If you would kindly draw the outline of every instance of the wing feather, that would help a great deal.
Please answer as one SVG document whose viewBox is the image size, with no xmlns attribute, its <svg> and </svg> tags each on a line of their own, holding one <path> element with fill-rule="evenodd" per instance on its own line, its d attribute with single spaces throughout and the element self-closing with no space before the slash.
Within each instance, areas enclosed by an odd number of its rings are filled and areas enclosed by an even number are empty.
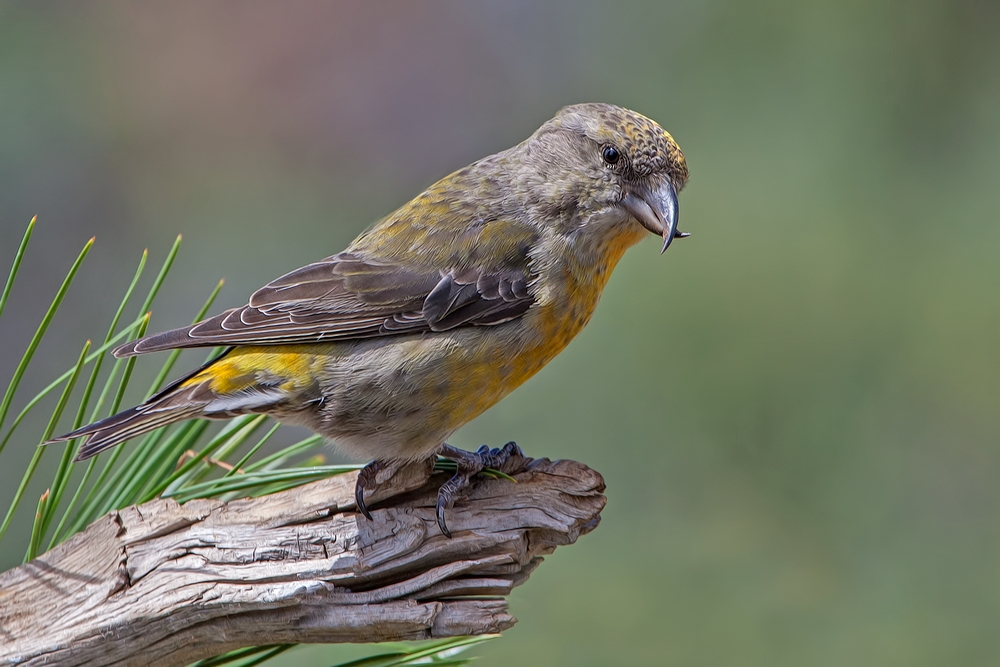
<svg viewBox="0 0 1000 667">
<path fill-rule="evenodd" d="M 115 348 L 114 356 L 121 357 L 175 348 L 244 345 L 275 345 L 358 339 L 418 332 L 443 331 L 462 326 L 496 325 L 521 316 L 535 301 L 528 287 L 532 276 L 523 226 L 518 226 L 520 253 L 512 256 L 510 238 L 494 232 L 490 237 L 504 241 L 503 263 L 497 267 L 461 266 L 460 257 L 448 262 L 432 261 L 416 266 L 366 255 L 362 250 L 347 251 L 292 271 L 256 291 L 245 306 L 225 311 L 191 326 L 160 333 Z M 490 256 L 487 248 L 479 248 L 478 256 Z"/>
</svg>

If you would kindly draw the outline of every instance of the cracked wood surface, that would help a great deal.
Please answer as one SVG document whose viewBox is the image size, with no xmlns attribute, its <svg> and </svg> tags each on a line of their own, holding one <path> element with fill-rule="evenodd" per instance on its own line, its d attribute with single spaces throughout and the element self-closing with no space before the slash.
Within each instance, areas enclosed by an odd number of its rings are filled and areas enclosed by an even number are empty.
<svg viewBox="0 0 1000 667">
<path fill-rule="evenodd" d="M 354 510 L 353 491 L 356 474 L 345 474 L 261 498 L 230 501 L 198 500 L 181 505 L 164 498 L 113 512 L 41 557 L 0 575 L 0 664 L 37 665 L 183 665 L 237 648 L 264 644 L 411 640 L 501 632 L 515 623 L 502 596 L 524 581 L 545 555 L 597 527 L 605 501 L 602 476 L 578 462 L 537 459 L 511 481 L 478 477 L 469 497 L 447 513 L 452 540 L 441 535 L 434 516 L 436 489 L 447 478 L 441 473 L 431 476 L 429 463 L 411 465 L 382 482 L 369 506 L 374 509 L 371 523 Z"/>
</svg>

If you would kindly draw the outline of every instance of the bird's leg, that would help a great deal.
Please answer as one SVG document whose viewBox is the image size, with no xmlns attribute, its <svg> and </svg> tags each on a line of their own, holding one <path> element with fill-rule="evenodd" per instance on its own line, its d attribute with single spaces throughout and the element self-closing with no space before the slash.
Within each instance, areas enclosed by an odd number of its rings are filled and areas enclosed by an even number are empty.
<svg viewBox="0 0 1000 667">
<path fill-rule="evenodd" d="M 444 443 L 437 454 L 456 462 L 457 472 L 440 487 L 436 507 L 438 524 L 443 534 L 450 538 L 451 534 L 447 527 L 445 519 L 445 510 L 451 508 L 457 499 L 463 498 L 472 478 L 484 468 L 492 468 L 508 474 L 512 474 L 521 470 L 529 460 L 524 455 L 521 449 L 513 442 L 509 442 L 501 448 L 490 449 L 486 444 L 474 452 L 459 449 Z"/>
<path fill-rule="evenodd" d="M 369 487 L 375 484 L 377 474 L 383 469 L 384 464 L 378 460 L 374 460 L 366 465 L 360 470 L 356 481 L 355 496 L 357 507 L 368 520 L 372 521 L 372 516 L 365 504 L 364 499 L 364 490 L 367 485 Z"/>
</svg>

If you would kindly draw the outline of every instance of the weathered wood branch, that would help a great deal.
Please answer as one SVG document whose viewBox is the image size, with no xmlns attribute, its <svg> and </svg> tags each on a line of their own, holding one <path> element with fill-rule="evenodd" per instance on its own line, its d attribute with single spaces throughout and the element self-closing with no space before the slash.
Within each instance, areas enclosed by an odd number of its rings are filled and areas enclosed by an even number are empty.
<svg viewBox="0 0 1000 667">
<path fill-rule="evenodd" d="M 468 499 L 447 514 L 453 539 L 443 537 L 436 525 L 433 505 L 442 475 L 431 476 L 428 465 L 409 466 L 381 485 L 372 505 L 374 522 L 356 513 L 353 498 L 354 475 L 342 475 L 266 497 L 233 501 L 199 500 L 180 505 L 170 500 L 157 500 L 109 514 L 63 544 L 27 564 L 0 575 L 0 663 L 27 665 L 182 665 L 240 647 L 278 643 L 363 642 L 421 639 L 500 632 L 515 623 L 502 596 L 525 580 L 544 555 L 595 528 L 605 502 L 602 476 L 580 463 L 537 459 L 512 482 L 478 478 Z"/>
</svg>

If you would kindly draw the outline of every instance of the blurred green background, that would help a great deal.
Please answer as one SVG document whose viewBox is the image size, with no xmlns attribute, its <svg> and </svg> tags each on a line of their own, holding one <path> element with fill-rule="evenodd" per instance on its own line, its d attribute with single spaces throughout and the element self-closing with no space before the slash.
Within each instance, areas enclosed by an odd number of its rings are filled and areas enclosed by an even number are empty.
<svg viewBox="0 0 1000 667">
<path fill-rule="evenodd" d="M 518 626 L 479 650 L 483 665 L 996 665 L 1000 650 L 1000 4 L 978 0 L 846 1 L 498 2 L 3 3 L 0 7 L 0 267 L 5 272 L 28 219 L 37 213 L 39 226 L 0 331 L 0 379 L 5 383 L 77 250 L 94 234 L 98 240 L 26 379 L 14 409 L 74 361 L 84 338 L 100 338 L 145 246 L 157 266 L 177 232 L 186 240 L 150 325 L 155 331 L 186 323 L 221 276 L 228 280 L 216 309 L 242 304 L 252 290 L 286 271 L 340 250 L 362 229 L 450 171 L 520 141 L 564 104 L 601 100 L 634 108 L 664 124 L 684 149 L 693 176 L 681 196 L 681 228 L 694 234 L 661 257 L 653 239 L 630 251 L 617 270 L 591 324 L 561 356 L 514 394 L 458 434 L 452 444 L 469 447 L 515 439 L 532 455 L 580 459 L 606 475 L 609 503 L 599 530 L 553 555 L 511 599 Z M 5 506 L 36 442 L 26 436 L 13 443 L 0 474 L 0 506 Z M 318 646 L 290 654 L 286 664 L 323 666 L 366 649 Z M 28 523 L 15 524 L 0 569 L 20 561 Z M 159 358 L 137 369 L 152 374 Z"/>
</svg>

